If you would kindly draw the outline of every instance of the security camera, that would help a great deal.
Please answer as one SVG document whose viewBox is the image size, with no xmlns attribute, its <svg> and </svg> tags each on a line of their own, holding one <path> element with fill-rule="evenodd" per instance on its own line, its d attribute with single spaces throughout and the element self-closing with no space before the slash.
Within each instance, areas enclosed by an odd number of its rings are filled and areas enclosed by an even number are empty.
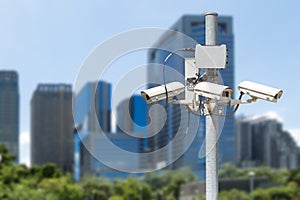
<svg viewBox="0 0 300 200">
<path fill-rule="evenodd" d="M 175 96 L 180 94 L 184 92 L 185 88 L 185 87 L 182 83 L 178 82 L 170 82 L 172 83 L 168 83 L 168 84 L 155 87 L 145 90 L 141 91 L 141 95 L 145 100 L 147 104 L 156 102 L 162 100 L 166 99 L 166 91 L 165 86 L 167 89 L 167 93 L 169 98 L 173 98 Z"/>
<path fill-rule="evenodd" d="M 241 83 L 240 83 L 238 87 L 239 90 L 244 93 L 249 95 L 250 96 L 255 99 L 261 99 L 272 102 L 277 102 L 281 97 L 283 93 L 283 90 L 267 86 L 249 81 L 245 81 Z"/>
<path fill-rule="evenodd" d="M 227 86 L 217 84 L 209 82 L 200 82 L 194 87 L 194 91 L 195 93 L 204 97 L 219 100 L 230 100 L 233 93 L 233 89 Z"/>
</svg>

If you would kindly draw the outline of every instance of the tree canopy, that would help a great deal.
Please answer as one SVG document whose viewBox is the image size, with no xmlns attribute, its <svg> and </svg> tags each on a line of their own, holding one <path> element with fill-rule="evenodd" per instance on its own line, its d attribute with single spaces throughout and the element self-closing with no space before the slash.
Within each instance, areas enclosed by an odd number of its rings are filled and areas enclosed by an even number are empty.
<svg viewBox="0 0 300 200">
<path fill-rule="evenodd" d="M 98 177 L 85 177 L 79 182 L 74 182 L 70 173 L 64 174 L 56 165 L 51 163 L 39 166 L 28 167 L 24 165 L 18 165 L 14 163 L 15 157 L 7 152 L 5 146 L 0 144 L 0 199 L 3 200 L 141 200 L 178 200 L 180 195 L 180 188 L 182 184 L 198 181 L 197 179 L 189 168 L 184 168 L 177 170 L 165 170 L 157 172 L 147 173 L 141 178 L 129 178 L 125 180 L 115 180 L 112 182 L 104 178 Z M 272 169 L 264 166 L 255 168 L 240 169 L 231 164 L 224 164 L 220 170 L 220 178 L 231 178 L 248 177 L 249 171 L 254 171 L 257 176 L 267 177 L 274 187 L 262 188 L 257 188 L 253 193 L 254 200 L 279 200 L 300 199 L 300 169 L 290 170 L 284 170 Z M 226 191 L 219 192 L 219 200 L 250 200 L 250 194 L 236 189 Z M 204 200 L 205 197 L 203 193 L 197 199 Z"/>
</svg>

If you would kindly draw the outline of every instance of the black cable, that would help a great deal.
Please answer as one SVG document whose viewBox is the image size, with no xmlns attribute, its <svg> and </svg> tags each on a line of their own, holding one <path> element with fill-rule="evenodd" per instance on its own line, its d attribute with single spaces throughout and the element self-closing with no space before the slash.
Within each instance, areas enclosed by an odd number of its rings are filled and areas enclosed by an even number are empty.
<svg viewBox="0 0 300 200">
<path fill-rule="evenodd" d="M 235 108 L 232 113 L 231 113 L 224 115 L 220 115 L 223 117 L 231 117 L 235 114 L 238 109 L 240 105 L 241 104 L 237 104 L 235 107 Z M 239 98 L 239 100 L 241 100 L 243 95 L 245 94 L 242 92 L 241 91 Z"/>
<path fill-rule="evenodd" d="M 204 116 L 204 115 L 196 113 L 192 110 L 190 109 L 188 105 L 186 105 L 187 108 L 189 112 L 196 116 Z"/>
<path fill-rule="evenodd" d="M 163 82 L 165 87 L 166 99 L 166 104 L 168 100 L 168 94 L 166 84 L 166 77 L 165 73 L 166 63 L 171 56 L 175 53 L 182 51 L 189 52 L 194 52 L 195 50 L 195 48 L 182 48 L 184 49 L 179 49 L 172 52 L 165 58 L 163 65 Z"/>
<path fill-rule="evenodd" d="M 190 52 L 194 52 L 195 50 L 195 48 L 182 48 L 184 49 L 179 49 L 172 52 L 165 58 L 163 65 L 163 80 L 165 91 L 166 99 L 166 103 L 165 108 L 167 115 L 167 121 L 168 119 L 168 91 L 166 85 L 166 80 L 165 73 L 166 63 L 171 56 L 176 53 L 181 51 Z M 170 141 L 171 139 L 167 131 L 167 127 L 165 125 L 165 133 L 167 136 Z"/>
<path fill-rule="evenodd" d="M 196 116 L 205 116 L 202 114 L 196 113 L 192 110 L 191 109 L 187 104 L 186 106 L 189 112 Z M 200 110 L 202 106 L 202 97 L 203 99 L 202 95 L 200 98 L 200 102 L 198 108 Z"/>
</svg>

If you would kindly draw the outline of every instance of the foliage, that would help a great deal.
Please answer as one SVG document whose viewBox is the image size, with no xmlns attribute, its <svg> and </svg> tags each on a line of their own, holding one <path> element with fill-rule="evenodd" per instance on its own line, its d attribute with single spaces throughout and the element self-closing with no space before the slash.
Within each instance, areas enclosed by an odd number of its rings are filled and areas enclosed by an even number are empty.
<svg viewBox="0 0 300 200">
<path fill-rule="evenodd" d="M 248 194 L 242 191 L 241 191 L 235 189 L 228 191 L 224 191 L 220 192 L 219 197 L 220 200 L 249 200 L 250 198 Z"/>
<path fill-rule="evenodd" d="M 300 184 L 300 168 L 292 170 L 291 171 L 288 178 L 287 177 L 287 182 L 294 182 L 298 184 L 299 186 Z"/>
<path fill-rule="evenodd" d="M 50 163 L 42 166 L 33 166 L 29 168 L 24 165 L 18 165 L 14 163 L 14 156 L 9 154 L 4 146 L 0 144 L 0 153 L 1 157 L 0 168 L 0 199 L 7 200 L 141 200 L 178 200 L 180 192 L 181 185 L 187 183 L 197 180 L 190 169 L 186 168 L 173 171 L 167 170 L 154 173 L 146 173 L 142 180 L 131 178 L 124 180 L 115 180 L 113 183 L 104 178 L 84 177 L 80 183 L 75 183 L 69 173 L 65 174 L 53 164 Z M 257 176 L 262 176 L 267 177 L 272 185 L 277 185 L 277 187 L 273 187 L 261 189 L 256 189 L 253 193 L 254 200 L 277 200 L 300 199 L 300 168 L 292 171 L 272 169 L 267 167 L 263 167 L 244 169 L 239 169 L 230 164 L 224 164 L 220 170 L 220 178 L 229 178 L 248 177 L 249 171 L 254 171 Z M 249 200 L 250 196 L 248 193 L 234 189 L 233 190 L 220 192 L 219 197 L 220 200 Z M 205 200 L 204 194 L 199 196 L 198 200 Z"/>
<path fill-rule="evenodd" d="M 161 173 L 156 173 L 154 172 L 146 174 L 144 179 L 147 184 L 150 185 L 155 194 L 153 195 L 158 199 L 170 199 L 170 200 L 179 198 L 180 188 L 181 185 L 186 183 L 195 181 L 197 179 L 189 168 L 181 168 L 181 169 L 173 171 L 165 171 Z"/>
<path fill-rule="evenodd" d="M 106 200 L 111 196 L 112 192 L 112 187 L 108 180 L 102 179 L 93 178 L 85 180 L 82 184 L 83 194 L 85 200 L 94 200 L 92 199 Z"/>
<path fill-rule="evenodd" d="M 232 164 L 228 163 L 224 163 L 219 171 L 219 177 L 222 178 L 242 178 L 249 177 L 249 172 L 251 171 L 255 172 L 255 176 L 260 177 L 267 177 L 270 181 L 274 183 L 278 183 L 282 184 L 286 182 L 289 176 L 289 171 L 285 170 L 274 169 L 269 167 L 263 166 L 258 167 L 254 168 L 238 168 Z"/>
<path fill-rule="evenodd" d="M 109 200 L 124 200 L 122 196 L 114 195 L 110 197 Z"/>
<path fill-rule="evenodd" d="M 151 200 L 152 198 L 152 192 L 150 187 L 148 184 L 140 182 L 138 180 L 131 178 L 130 178 L 126 180 L 116 180 L 114 184 L 114 193 L 118 195 L 123 197 L 124 200 L 137 200 L 141 199 L 146 200 Z"/>
</svg>

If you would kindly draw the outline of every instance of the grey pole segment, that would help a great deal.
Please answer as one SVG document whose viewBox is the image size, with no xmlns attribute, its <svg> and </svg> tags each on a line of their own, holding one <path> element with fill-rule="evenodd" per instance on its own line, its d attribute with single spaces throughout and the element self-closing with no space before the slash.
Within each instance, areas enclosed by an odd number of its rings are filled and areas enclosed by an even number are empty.
<svg viewBox="0 0 300 200">
<path fill-rule="evenodd" d="M 253 181 L 254 177 L 252 175 L 250 178 L 250 200 L 253 200 L 253 191 L 254 183 L 253 185 L 254 179 Z"/>
<path fill-rule="evenodd" d="M 250 200 L 253 200 L 253 194 L 254 184 L 254 180 L 255 172 L 254 171 L 250 171 L 248 174 L 250 179 Z"/>
<path fill-rule="evenodd" d="M 206 45 L 217 45 L 218 35 L 218 14 L 213 12 L 209 13 L 205 13 L 206 32 Z"/>
<path fill-rule="evenodd" d="M 216 103 L 213 99 L 209 99 L 206 105 L 208 111 L 210 115 L 206 116 L 206 200 L 218 200 L 218 169 L 217 165 L 218 161 L 218 146 L 217 142 L 218 134 L 218 118 L 217 113 L 218 115 Z M 218 21 L 218 13 L 205 13 L 206 29 L 206 45 L 217 45 Z M 217 69 L 207 69 L 206 72 L 208 76 L 208 81 L 213 82 L 217 82 Z"/>
</svg>

